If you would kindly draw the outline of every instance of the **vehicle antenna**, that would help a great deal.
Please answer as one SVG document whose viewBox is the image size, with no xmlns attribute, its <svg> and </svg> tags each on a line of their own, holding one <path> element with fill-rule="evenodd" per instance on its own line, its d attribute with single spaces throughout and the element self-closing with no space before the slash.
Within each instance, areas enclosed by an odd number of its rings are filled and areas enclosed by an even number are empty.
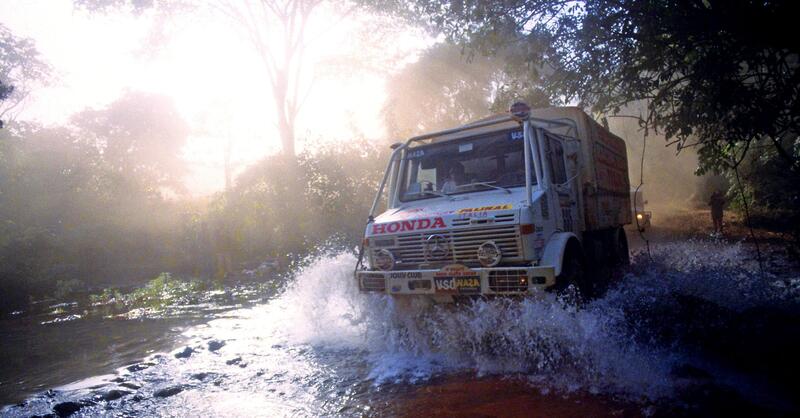
<svg viewBox="0 0 800 418">
<path fill-rule="evenodd" d="M 638 207 L 637 204 L 637 200 L 639 196 L 639 191 L 641 187 L 644 183 L 643 178 L 643 170 L 645 158 L 646 144 L 647 143 L 648 131 L 647 125 L 645 123 L 644 129 L 643 140 L 643 144 L 640 162 L 640 182 L 635 191 L 634 196 L 634 208 Z M 638 217 L 635 217 L 637 226 L 637 231 L 639 232 L 640 236 L 645 243 L 648 257 L 652 262 L 652 257 L 649 243 L 649 239 L 644 235 L 644 231 L 640 226 Z M 640 114 L 639 118 L 640 122 L 643 120 Z"/>
</svg>

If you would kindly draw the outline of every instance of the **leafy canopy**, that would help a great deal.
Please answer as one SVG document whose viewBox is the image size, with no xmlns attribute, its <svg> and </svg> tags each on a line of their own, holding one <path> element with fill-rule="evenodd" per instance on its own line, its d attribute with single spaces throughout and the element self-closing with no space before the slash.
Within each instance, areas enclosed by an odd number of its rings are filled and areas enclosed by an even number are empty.
<svg viewBox="0 0 800 418">
<path fill-rule="evenodd" d="M 794 32 L 797 7 L 793 1 L 649 0 L 603 0 L 581 1 L 543 0 L 465 1 L 387 0 L 369 3 L 378 9 L 389 10 L 425 25 L 434 32 L 443 32 L 449 40 L 485 54 L 506 50 L 515 51 L 509 59 L 509 68 L 534 80 L 541 79 L 542 85 L 554 101 L 565 103 L 575 102 L 603 113 L 618 113 L 628 104 L 639 101 L 646 103 L 647 113 L 641 117 L 649 128 L 661 130 L 679 147 L 698 146 L 702 170 L 734 167 L 751 146 L 767 144 L 773 148 L 785 166 L 796 172 L 800 169 L 800 145 L 796 139 L 800 117 L 800 40 Z"/>
</svg>

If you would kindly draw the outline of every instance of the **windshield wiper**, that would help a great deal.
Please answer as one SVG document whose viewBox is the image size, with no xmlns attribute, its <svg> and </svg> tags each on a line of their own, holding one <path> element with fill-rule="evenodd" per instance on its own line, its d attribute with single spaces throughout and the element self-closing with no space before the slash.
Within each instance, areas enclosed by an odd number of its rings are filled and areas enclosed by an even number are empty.
<svg viewBox="0 0 800 418">
<path fill-rule="evenodd" d="M 474 182 L 468 184 L 455 186 L 457 187 L 455 188 L 464 188 L 474 186 L 483 186 L 495 189 L 502 190 L 509 194 L 511 194 L 512 193 L 510 189 L 503 187 L 494 185 L 495 182 Z"/>
<path fill-rule="evenodd" d="M 437 191 L 429 190 L 425 190 L 421 191 L 417 194 L 430 194 L 442 197 L 446 197 L 452 200 L 452 197 L 449 195 L 445 193 Z"/>
<path fill-rule="evenodd" d="M 431 190 L 421 190 L 421 191 L 413 193 L 406 193 L 407 196 L 419 196 L 430 195 L 442 197 L 446 197 L 451 200 L 453 200 L 451 196 L 445 193 L 437 191 Z"/>
</svg>

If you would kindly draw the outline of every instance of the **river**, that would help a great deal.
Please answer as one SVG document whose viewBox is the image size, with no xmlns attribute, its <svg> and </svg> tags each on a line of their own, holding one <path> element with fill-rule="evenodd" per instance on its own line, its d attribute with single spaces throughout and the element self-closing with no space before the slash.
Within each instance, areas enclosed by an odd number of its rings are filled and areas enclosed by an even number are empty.
<svg viewBox="0 0 800 418">
<path fill-rule="evenodd" d="M 458 307 L 399 304 L 384 296 L 359 294 L 351 277 L 355 258 L 349 253 L 323 254 L 296 273 L 287 288 L 267 301 L 185 307 L 179 313 L 157 318 L 74 318 L 65 313 L 61 322 L 25 316 L 3 320 L 0 377 L 3 416 L 59 415 L 90 416 L 485 416 L 628 416 L 791 415 L 800 412 L 795 380 L 800 362 L 800 276 L 789 274 L 760 273 L 749 249 L 742 244 L 713 240 L 652 244 L 652 259 L 640 251 L 628 272 L 604 296 L 576 309 L 548 293 L 525 299 L 493 299 Z"/>
</svg>

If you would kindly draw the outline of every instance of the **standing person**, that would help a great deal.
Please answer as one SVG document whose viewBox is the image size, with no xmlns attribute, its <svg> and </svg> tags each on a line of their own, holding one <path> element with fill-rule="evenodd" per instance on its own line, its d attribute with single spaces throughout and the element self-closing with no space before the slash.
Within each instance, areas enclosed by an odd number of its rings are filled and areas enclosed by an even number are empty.
<svg viewBox="0 0 800 418">
<path fill-rule="evenodd" d="M 725 203 L 725 199 L 720 191 L 715 191 L 712 195 L 709 202 L 709 206 L 711 207 L 711 214 L 715 233 L 722 233 L 723 229 L 723 210 Z"/>
</svg>

